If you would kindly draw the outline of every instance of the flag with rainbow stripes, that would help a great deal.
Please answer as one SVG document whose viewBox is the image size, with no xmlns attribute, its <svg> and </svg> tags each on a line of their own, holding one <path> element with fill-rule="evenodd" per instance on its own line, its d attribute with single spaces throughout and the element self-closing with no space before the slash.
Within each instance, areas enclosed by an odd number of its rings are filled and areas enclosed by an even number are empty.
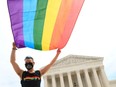
<svg viewBox="0 0 116 87">
<path fill-rule="evenodd" d="M 59 48 L 62 49 L 67 43 L 73 30 L 74 26 L 81 9 L 84 2 L 84 0 L 7 0 L 9 15 L 11 23 L 11 27 L 15 43 L 18 48 L 28 47 L 31 48 L 41 50 L 51 50 Z"/>
</svg>

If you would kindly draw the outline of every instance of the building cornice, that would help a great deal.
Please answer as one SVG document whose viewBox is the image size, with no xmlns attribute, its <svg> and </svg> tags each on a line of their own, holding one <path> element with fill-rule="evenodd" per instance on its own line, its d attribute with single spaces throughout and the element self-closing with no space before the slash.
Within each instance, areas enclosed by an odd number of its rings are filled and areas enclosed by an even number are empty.
<svg viewBox="0 0 116 87">
<path fill-rule="evenodd" d="M 97 67 L 96 68 L 100 66 L 103 66 L 103 57 L 88 56 L 76 55 L 69 55 L 61 59 L 56 61 L 56 62 L 50 69 L 46 74 L 51 74 L 56 73 L 56 75 L 58 71 L 59 72 L 63 73 L 67 71 L 70 71 L 68 72 L 72 71 L 86 69 L 93 68 Z"/>
</svg>

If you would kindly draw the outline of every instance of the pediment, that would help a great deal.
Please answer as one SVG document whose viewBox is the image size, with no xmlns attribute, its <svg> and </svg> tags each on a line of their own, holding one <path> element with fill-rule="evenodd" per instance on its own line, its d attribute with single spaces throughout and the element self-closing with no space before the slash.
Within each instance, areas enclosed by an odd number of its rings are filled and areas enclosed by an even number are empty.
<svg viewBox="0 0 116 87">
<path fill-rule="evenodd" d="M 66 66 L 76 65 L 80 64 L 84 64 L 88 62 L 92 62 L 93 60 L 93 62 L 101 60 L 102 62 L 103 58 L 103 57 L 87 56 L 77 55 L 69 55 L 67 56 L 56 61 L 56 62 L 52 67 L 52 68 L 56 68 Z"/>
</svg>

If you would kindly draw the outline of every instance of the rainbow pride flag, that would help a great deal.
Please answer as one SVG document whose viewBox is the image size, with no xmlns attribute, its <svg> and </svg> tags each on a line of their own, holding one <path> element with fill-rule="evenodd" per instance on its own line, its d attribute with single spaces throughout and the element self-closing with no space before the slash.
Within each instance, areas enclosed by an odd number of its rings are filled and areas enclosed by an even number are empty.
<svg viewBox="0 0 116 87">
<path fill-rule="evenodd" d="M 11 25 L 13 35 L 16 46 L 19 48 L 27 47 L 40 50 L 51 50 L 59 48 L 62 49 L 67 43 L 69 39 L 73 29 L 76 21 L 81 9 L 84 2 L 84 0 L 7 0 L 9 15 L 10 15 Z"/>
</svg>

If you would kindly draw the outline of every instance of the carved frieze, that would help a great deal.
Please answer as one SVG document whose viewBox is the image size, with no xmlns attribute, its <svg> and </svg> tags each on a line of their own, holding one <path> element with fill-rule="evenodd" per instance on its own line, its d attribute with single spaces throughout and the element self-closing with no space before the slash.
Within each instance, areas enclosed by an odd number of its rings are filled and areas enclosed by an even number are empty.
<svg viewBox="0 0 116 87">
<path fill-rule="evenodd" d="M 77 65 L 86 63 L 90 62 L 101 61 L 104 59 L 101 57 L 87 56 L 83 56 L 73 55 L 69 55 L 57 61 L 52 67 L 53 68 L 63 67 Z"/>
</svg>

